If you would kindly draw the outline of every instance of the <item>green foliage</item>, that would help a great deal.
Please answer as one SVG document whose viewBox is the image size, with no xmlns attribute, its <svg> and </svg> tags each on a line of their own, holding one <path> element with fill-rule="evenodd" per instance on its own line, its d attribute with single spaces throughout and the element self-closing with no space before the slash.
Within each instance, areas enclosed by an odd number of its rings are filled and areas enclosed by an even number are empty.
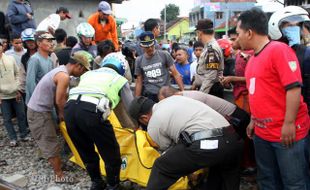
<svg viewBox="0 0 310 190">
<path fill-rule="evenodd" d="M 171 21 L 176 19 L 179 15 L 180 14 L 180 10 L 178 6 L 174 4 L 168 4 L 166 7 L 166 19 L 167 23 Z M 160 12 L 161 16 L 161 19 L 164 20 L 165 9 L 164 9 Z"/>
</svg>

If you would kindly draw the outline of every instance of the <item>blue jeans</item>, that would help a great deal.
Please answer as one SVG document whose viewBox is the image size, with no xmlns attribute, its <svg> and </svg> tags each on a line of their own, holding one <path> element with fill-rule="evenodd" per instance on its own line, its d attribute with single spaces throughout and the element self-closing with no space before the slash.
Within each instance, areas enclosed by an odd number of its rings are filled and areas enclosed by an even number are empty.
<svg viewBox="0 0 310 190">
<path fill-rule="evenodd" d="M 24 102 L 23 101 L 19 102 L 16 101 L 16 99 L 2 99 L 1 107 L 1 111 L 3 116 L 4 121 L 4 125 L 7 131 L 10 140 L 17 140 L 17 136 L 13 126 L 12 119 L 14 111 L 14 109 L 17 117 L 20 137 L 21 138 L 22 138 L 26 137 L 29 132 L 29 130 L 26 123 L 26 117 L 25 113 Z"/>
<path fill-rule="evenodd" d="M 264 140 L 258 136 L 254 136 L 255 155 L 258 169 L 257 182 L 260 190 L 310 190 L 309 161 L 309 136 L 296 142 L 290 148 L 284 147 L 281 143 L 271 142 Z"/>
</svg>

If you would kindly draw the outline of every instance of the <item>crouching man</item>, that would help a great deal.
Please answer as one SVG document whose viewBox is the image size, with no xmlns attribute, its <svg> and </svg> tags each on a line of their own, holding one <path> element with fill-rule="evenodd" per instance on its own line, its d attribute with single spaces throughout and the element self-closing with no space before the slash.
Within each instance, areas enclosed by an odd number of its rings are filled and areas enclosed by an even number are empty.
<svg viewBox="0 0 310 190">
<path fill-rule="evenodd" d="M 243 147 L 243 142 L 224 117 L 206 105 L 198 101 L 181 96 L 172 96 L 161 101 L 157 104 L 151 100 L 144 97 L 136 97 L 130 106 L 129 111 L 131 116 L 143 125 L 147 125 L 147 131 L 159 150 L 166 151 L 154 163 L 147 186 L 147 190 L 163 190 L 167 189 L 181 177 L 192 173 L 202 168 L 209 167 L 208 181 L 205 189 L 212 189 L 239 190 L 240 179 L 239 174 L 239 164 Z"/>
<path fill-rule="evenodd" d="M 69 93 L 69 100 L 66 105 L 65 110 L 65 120 L 68 133 L 82 160 L 92 181 L 91 190 L 101 190 L 105 188 L 105 184 L 101 177 L 99 160 L 99 156 L 95 151 L 94 143 L 95 144 L 102 159 L 104 160 L 107 177 L 107 185 L 106 190 L 115 190 L 119 189 L 119 180 L 121 161 L 119 144 L 116 139 L 113 128 L 108 119 L 107 119 L 112 109 L 116 107 L 121 99 L 123 102 L 126 110 L 133 99 L 133 95 L 127 79 L 123 77 L 125 70 L 124 62 L 114 56 L 107 56 L 101 63 L 102 68 L 87 72 L 81 76 L 79 85 L 75 88 L 71 89 Z"/>
<path fill-rule="evenodd" d="M 236 105 L 229 102 L 223 99 L 203 92 L 191 90 L 192 91 L 179 91 L 174 88 L 170 86 L 163 86 L 160 90 L 158 96 L 159 100 L 175 95 L 179 95 L 200 101 L 216 111 L 226 118 L 232 125 L 238 134 L 244 139 L 248 138 L 246 133 L 246 129 L 250 122 L 250 115 L 245 111 L 237 107 Z"/>
<path fill-rule="evenodd" d="M 70 80 L 70 76 L 78 77 L 91 67 L 86 55 L 88 53 L 84 51 L 79 51 L 73 55 L 66 66 L 63 65 L 52 70 L 45 75 L 40 81 L 36 87 L 27 105 L 28 107 L 27 116 L 30 130 L 32 135 L 39 147 L 44 157 L 46 157 L 53 168 L 55 175 L 55 183 L 71 182 L 65 178 L 61 168 L 60 147 L 57 137 L 55 123 L 52 114 L 55 104 L 59 120 L 64 121 L 64 108 L 67 98 L 67 92 Z"/>
</svg>

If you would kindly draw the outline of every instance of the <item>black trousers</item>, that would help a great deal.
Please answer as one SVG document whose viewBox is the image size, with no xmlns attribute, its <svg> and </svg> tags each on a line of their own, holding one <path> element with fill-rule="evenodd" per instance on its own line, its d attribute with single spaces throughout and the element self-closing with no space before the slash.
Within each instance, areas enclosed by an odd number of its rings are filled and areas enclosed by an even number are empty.
<svg viewBox="0 0 310 190">
<path fill-rule="evenodd" d="M 85 165 L 89 175 L 92 181 L 100 181 L 101 177 L 99 163 L 99 157 L 95 150 L 95 144 L 102 159 L 104 160 L 107 177 L 107 182 L 112 186 L 119 183 L 120 168 L 121 164 L 120 151 L 119 146 L 114 133 L 112 126 L 108 120 L 103 121 L 101 112 L 96 112 L 96 107 L 93 103 L 84 102 L 76 100 L 70 100 L 65 106 L 65 120 L 68 133 L 80 156 Z"/>
<path fill-rule="evenodd" d="M 240 180 L 240 176 L 239 172 L 240 168 L 240 162 L 242 157 L 243 141 L 235 131 L 231 128 L 224 130 L 224 135 L 220 137 L 211 138 L 207 140 L 218 140 L 218 149 L 206 150 L 200 148 L 201 140 L 194 142 L 188 147 L 181 143 L 177 144 L 156 160 L 153 166 L 147 186 L 147 190 L 166 190 L 181 177 L 192 173 L 202 168 L 209 167 L 209 172 L 207 182 L 204 189 L 213 190 L 239 190 Z"/>
<path fill-rule="evenodd" d="M 223 99 L 224 97 L 224 88 L 221 84 L 220 82 L 215 82 L 217 83 L 214 83 L 210 90 L 209 94 L 216 96 Z"/>
<path fill-rule="evenodd" d="M 250 122 L 250 116 L 247 112 L 243 110 L 238 107 L 236 107 L 236 109 L 230 116 L 232 120 L 235 120 L 235 123 L 234 121 L 230 121 L 232 124 L 237 133 L 244 139 L 248 138 L 246 133 L 246 129 L 248 125 Z"/>
</svg>

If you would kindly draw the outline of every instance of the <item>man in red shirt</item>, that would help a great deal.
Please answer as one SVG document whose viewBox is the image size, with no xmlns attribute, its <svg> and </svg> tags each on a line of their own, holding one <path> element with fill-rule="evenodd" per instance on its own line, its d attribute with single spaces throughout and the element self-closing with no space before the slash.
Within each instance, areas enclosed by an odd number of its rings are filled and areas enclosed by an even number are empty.
<svg viewBox="0 0 310 190">
<path fill-rule="evenodd" d="M 245 74 L 247 87 L 249 92 L 249 100 L 252 117 L 250 125 L 248 126 L 247 133 L 250 138 L 253 137 L 255 149 L 258 172 L 257 180 L 260 190 L 281 189 L 309 189 L 310 180 L 309 173 L 309 138 L 308 134 L 310 123 L 307 107 L 301 95 L 301 88 L 302 80 L 298 60 L 292 49 L 285 44 L 280 42 L 270 41 L 268 37 L 268 21 L 266 15 L 259 9 L 253 8 L 253 9 L 243 12 L 238 19 L 237 27 L 238 39 L 242 49 L 246 50 L 251 49 L 255 50 L 255 55 L 251 57 L 246 68 Z"/>
</svg>

